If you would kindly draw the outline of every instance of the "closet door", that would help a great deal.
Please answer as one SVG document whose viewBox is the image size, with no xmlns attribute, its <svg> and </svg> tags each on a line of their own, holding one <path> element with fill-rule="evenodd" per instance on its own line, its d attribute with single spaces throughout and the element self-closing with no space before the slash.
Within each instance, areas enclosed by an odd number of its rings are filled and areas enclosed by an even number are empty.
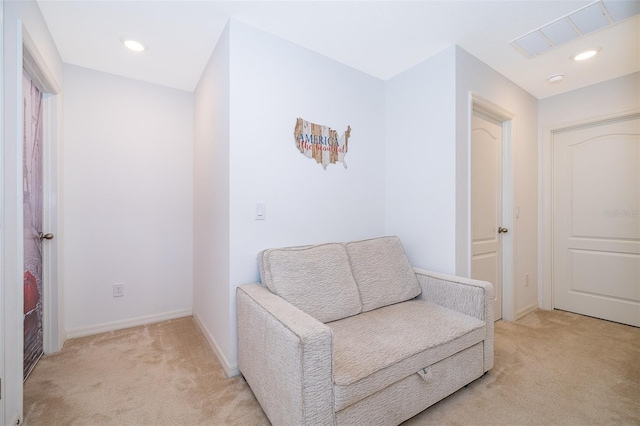
<svg viewBox="0 0 640 426">
<path fill-rule="evenodd" d="M 640 117 L 636 115 L 610 121 L 591 124 L 554 133 L 553 207 L 554 257 L 554 295 L 556 308 L 640 327 Z"/>
</svg>

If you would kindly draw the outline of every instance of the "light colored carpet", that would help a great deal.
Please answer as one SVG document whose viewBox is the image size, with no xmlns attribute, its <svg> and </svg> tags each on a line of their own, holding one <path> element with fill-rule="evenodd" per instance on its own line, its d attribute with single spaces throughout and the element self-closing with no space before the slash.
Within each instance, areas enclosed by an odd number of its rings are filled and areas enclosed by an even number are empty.
<svg viewBox="0 0 640 426">
<path fill-rule="evenodd" d="M 468 425 L 640 425 L 640 328 L 632 327 L 566 312 L 537 310 L 514 323 L 498 321 L 495 328 L 495 366 L 486 375 L 404 423 L 411 426 L 431 424 Z"/>
<path fill-rule="evenodd" d="M 242 378 L 227 379 L 192 318 L 186 318 L 68 341 L 61 352 L 43 358 L 25 384 L 25 422 L 26 426 L 47 425 L 267 425 L 268 421 Z M 537 311 L 514 323 L 496 322 L 496 366 L 486 375 L 410 420 L 404 425 L 640 425 L 640 329 L 564 312 Z"/>
<path fill-rule="evenodd" d="M 228 379 L 194 320 L 190 317 L 92 336 L 68 340 L 61 352 L 43 357 L 25 383 L 24 394 L 25 425 L 33 426 L 76 425 L 81 426 L 108 425 L 268 425 L 269 423 L 245 381 L 239 377 Z"/>
</svg>

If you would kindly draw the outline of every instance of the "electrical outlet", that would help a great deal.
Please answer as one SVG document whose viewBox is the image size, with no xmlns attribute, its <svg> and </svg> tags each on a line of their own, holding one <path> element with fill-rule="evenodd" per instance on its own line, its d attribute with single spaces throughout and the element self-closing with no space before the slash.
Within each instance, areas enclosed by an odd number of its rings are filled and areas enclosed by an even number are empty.
<svg viewBox="0 0 640 426">
<path fill-rule="evenodd" d="M 527 273 L 525 273 L 524 276 L 525 281 L 524 284 L 525 287 L 529 285 L 529 274 Z"/>
<path fill-rule="evenodd" d="M 117 283 L 113 284 L 113 297 L 120 297 L 124 296 L 124 283 Z"/>
</svg>

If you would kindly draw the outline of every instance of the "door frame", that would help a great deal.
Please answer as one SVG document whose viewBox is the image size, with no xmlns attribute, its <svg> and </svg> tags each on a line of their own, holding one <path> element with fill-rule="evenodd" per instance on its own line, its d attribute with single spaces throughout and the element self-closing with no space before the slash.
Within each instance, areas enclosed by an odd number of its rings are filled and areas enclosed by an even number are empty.
<svg viewBox="0 0 640 426">
<path fill-rule="evenodd" d="M 62 281 L 60 264 L 61 256 L 61 227 L 60 218 L 58 159 L 62 141 L 60 119 L 62 112 L 61 86 L 56 80 L 27 30 L 23 26 L 23 66 L 42 94 L 43 119 L 43 233 L 54 233 L 54 238 L 46 242 L 43 259 L 43 344 L 44 354 L 60 351 L 65 340 L 63 310 L 63 294 L 61 286 Z"/>
<path fill-rule="evenodd" d="M 1 422 L 14 425 L 22 420 L 23 382 L 23 323 L 24 319 L 23 304 L 23 278 L 24 274 L 23 237 L 23 174 L 22 159 L 23 155 L 22 80 L 22 70 L 26 67 L 43 85 L 44 93 L 60 93 L 60 87 L 19 17 L 9 21 L 5 20 L 3 2 L 2 15 L 2 32 L 4 42 L 2 46 L 2 118 L 4 123 L 0 148 L 1 165 L 0 176 L 1 181 L 0 194 L 2 202 L 0 234 L 1 258 L 0 291 L 2 295 L 2 363 L 2 402 L 4 413 Z M 44 129 L 45 142 L 58 154 L 62 146 L 61 129 L 61 96 L 55 95 L 43 105 L 45 122 L 50 127 Z M 51 304 L 56 304 L 59 312 L 62 308 L 59 256 L 50 260 L 56 264 L 55 272 L 50 266 L 43 278 L 49 281 L 48 293 L 58 292 L 58 299 L 50 299 Z M 47 175 L 59 176 L 60 171 L 51 152 L 44 152 L 44 159 Z M 48 197 L 47 202 L 52 202 L 44 223 L 59 222 L 61 206 Z M 51 319 L 51 309 L 44 312 L 44 323 L 49 323 L 58 333 L 64 328 L 60 318 Z M 44 336 L 50 350 L 60 346 L 60 337 L 56 343 L 50 337 L 53 333 Z M 59 239 L 54 244 L 56 255 L 61 252 L 62 245 Z M 47 186 L 48 192 L 58 188 L 59 178 L 52 186 Z M 55 107 L 51 104 L 57 98 Z M 56 123 L 53 131 L 51 123 Z"/>
<path fill-rule="evenodd" d="M 467 234 L 468 248 L 467 271 L 471 271 L 471 181 L 471 120 L 474 110 L 488 116 L 502 124 L 502 206 L 501 213 L 503 226 L 511 231 L 501 236 L 502 310 L 502 319 L 510 322 L 517 320 L 516 309 L 516 293 L 514 285 L 514 270 L 515 248 L 514 242 L 516 232 L 514 218 L 514 184 L 515 178 L 513 165 L 514 161 L 513 138 L 515 123 L 515 114 L 485 98 L 470 91 L 469 97 L 468 118 L 468 144 L 467 149 L 469 160 L 467 164 L 468 209 Z"/>
<path fill-rule="evenodd" d="M 640 109 L 624 111 L 550 126 L 542 129 L 542 141 L 540 149 L 539 190 L 539 221 L 538 225 L 540 232 L 539 238 L 538 255 L 540 260 L 538 273 L 541 282 L 538 293 L 538 304 L 542 309 L 551 310 L 555 309 L 553 273 L 554 260 L 553 245 L 554 230 L 553 217 L 553 187 L 554 183 L 553 176 L 553 143 L 555 133 L 604 122 L 636 116 L 640 113 Z"/>
<path fill-rule="evenodd" d="M 5 285 L 4 274 L 0 273 L 0 422 L 5 423 L 5 388 L 6 383 L 5 376 L 5 330 L 6 324 L 4 304 L 5 304 Z M 0 120 L 4 120 L 4 55 L 3 42 L 0 42 Z M 0 200 L 4 199 L 4 181 L 3 177 L 4 173 L 3 166 L 4 136 L 4 130 L 0 130 Z M 4 207 L 0 211 L 0 267 L 4 267 L 4 237 L 3 233 L 4 223 Z M 0 34 L 2 34 L 4 40 L 4 0 L 0 0 Z"/>
</svg>

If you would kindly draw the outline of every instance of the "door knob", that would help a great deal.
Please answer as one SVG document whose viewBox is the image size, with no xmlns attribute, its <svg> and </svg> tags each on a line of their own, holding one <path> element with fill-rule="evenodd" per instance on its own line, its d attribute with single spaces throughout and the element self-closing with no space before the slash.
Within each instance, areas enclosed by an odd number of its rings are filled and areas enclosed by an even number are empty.
<svg viewBox="0 0 640 426">
<path fill-rule="evenodd" d="M 506 233 L 508 232 L 508 228 L 499 227 L 498 229 L 498 233 Z"/>
<path fill-rule="evenodd" d="M 44 234 L 43 232 L 39 232 L 39 238 L 41 241 L 45 239 L 50 240 L 54 238 L 54 235 L 51 233 Z"/>
</svg>

